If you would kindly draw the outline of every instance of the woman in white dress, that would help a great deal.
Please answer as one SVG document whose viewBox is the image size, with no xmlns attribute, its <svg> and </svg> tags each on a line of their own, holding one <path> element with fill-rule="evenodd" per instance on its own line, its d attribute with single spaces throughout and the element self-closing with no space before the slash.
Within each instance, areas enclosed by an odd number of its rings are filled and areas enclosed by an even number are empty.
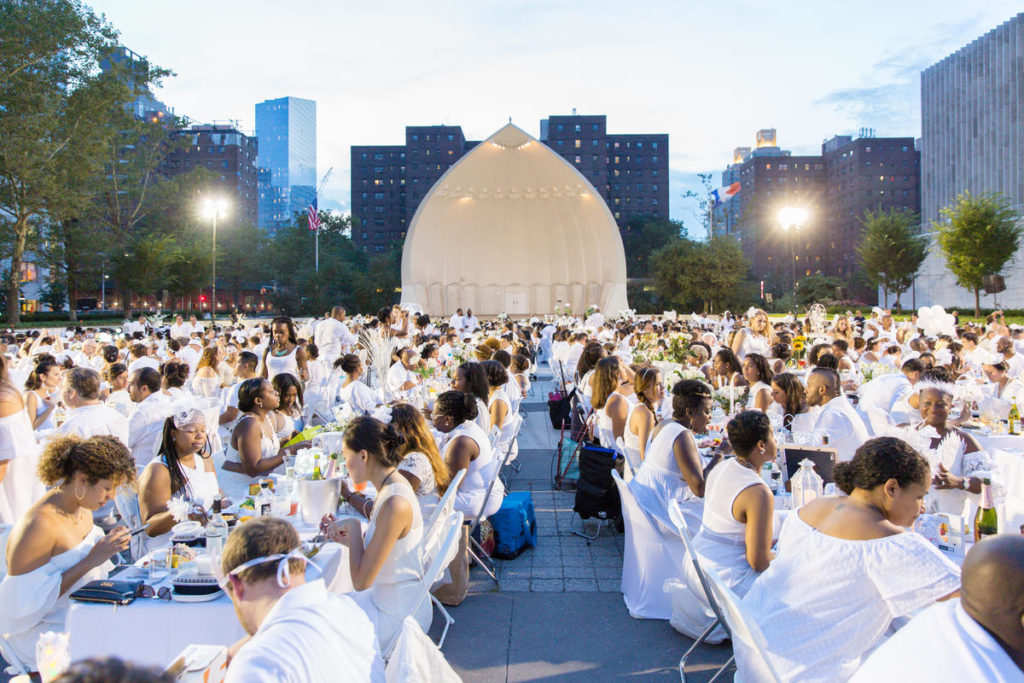
<svg viewBox="0 0 1024 683">
<path fill-rule="evenodd" d="M 1019 380 L 1008 375 L 1009 366 L 1001 354 L 993 352 L 976 353 L 975 359 L 980 358 L 983 372 L 990 384 L 985 387 L 991 395 L 980 403 L 981 412 L 987 411 L 995 414 L 1000 419 L 1007 419 L 1011 406 L 1016 402 L 1019 410 L 1024 409 L 1024 385 Z"/>
<path fill-rule="evenodd" d="M 765 412 L 772 403 L 771 384 L 774 374 L 765 356 L 757 353 L 748 353 L 742 364 L 744 378 L 750 386 L 745 409 Z"/>
<path fill-rule="evenodd" d="M 55 430 L 57 427 L 55 419 L 55 411 L 60 399 L 59 391 L 63 369 L 52 357 L 46 356 L 35 364 L 25 383 L 26 392 L 25 397 L 26 410 L 31 419 L 33 430 Z"/>
<path fill-rule="evenodd" d="M 616 440 L 623 437 L 630 406 L 628 399 L 620 390 L 621 375 L 619 358 L 615 356 L 606 356 L 599 361 L 595 370 L 593 403 L 596 419 L 595 437 L 599 438 L 601 445 L 606 448 L 617 449 Z"/>
<path fill-rule="evenodd" d="M 592 406 L 594 387 L 594 379 L 597 363 L 608 354 L 601 344 L 591 343 L 586 346 L 580 356 L 576 370 L 576 385 L 585 408 L 589 410 Z"/>
<path fill-rule="evenodd" d="M 711 417 L 712 399 L 710 387 L 700 380 L 682 380 L 673 386 L 672 395 L 673 413 L 671 419 L 666 419 L 655 428 L 643 462 L 629 485 L 640 506 L 666 530 L 672 532 L 675 528 L 668 516 L 668 502 L 674 499 L 680 500 L 691 534 L 700 528 L 705 483 L 703 463 L 693 433 L 704 433 Z"/>
<path fill-rule="evenodd" d="M 273 319 L 271 323 L 272 339 L 264 350 L 261 377 L 271 379 L 278 374 L 286 372 L 295 375 L 300 381 L 307 381 L 309 377 L 305 351 L 299 346 L 294 324 L 290 318 L 282 316 Z"/>
<path fill-rule="evenodd" d="M 747 386 L 743 373 L 741 361 L 732 350 L 724 347 L 716 352 L 711 364 L 710 375 L 710 380 L 714 388 L 728 391 L 729 387 L 733 387 L 738 399 L 742 394 L 741 388 Z"/>
<path fill-rule="evenodd" d="M 36 500 L 45 493 L 45 487 L 38 477 L 36 472 L 40 449 L 36 441 L 35 434 L 21 394 L 8 376 L 6 355 L 0 354 L 0 524 L 15 524 Z"/>
<path fill-rule="evenodd" d="M 429 518 L 440 501 L 440 497 L 446 491 L 451 478 L 447 465 L 442 458 L 436 442 L 421 411 L 410 404 L 397 404 L 392 409 L 392 423 L 402 434 L 405 441 L 399 452 L 404 457 L 398 466 L 399 472 L 405 477 L 416 492 L 422 515 L 425 520 Z"/>
<path fill-rule="evenodd" d="M 359 521 L 351 518 L 337 523 L 331 515 L 325 518 L 327 538 L 348 546 L 352 584 L 357 591 L 370 591 L 368 601 L 355 596 L 375 623 L 378 642 L 382 651 L 387 651 L 399 631 L 402 621 L 420 595 L 423 573 L 420 547 L 423 536 L 423 521 L 415 493 L 407 480 L 398 473 L 397 466 L 403 460 L 400 451 L 405 439 L 393 425 L 386 425 L 373 417 L 363 416 L 354 419 L 344 430 L 343 451 L 348 472 L 356 484 L 372 482 L 377 493 L 365 536 L 361 534 Z M 413 615 L 425 634 L 429 629 L 432 618 L 432 603 L 423 599 Z"/>
<path fill-rule="evenodd" d="M 360 380 L 364 372 L 364 364 L 357 354 L 346 354 L 335 364 L 345 373 L 345 379 L 339 390 L 339 400 L 357 414 L 368 414 L 373 412 L 379 404 L 378 396 L 368 385 Z"/>
<path fill-rule="evenodd" d="M 933 481 L 926 504 L 926 510 L 931 513 L 962 514 L 966 500 L 977 503 L 981 491 L 982 479 L 989 478 L 998 496 L 1003 488 L 995 463 L 970 433 L 948 425 L 947 421 L 952 404 L 954 385 L 921 380 L 915 386 L 922 423 L 913 428 L 926 442 L 921 449 L 932 469 Z M 943 444 L 948 439 L 954 440 L 952 445 Z"/>
<path fill-rule="evenodd" d="M 758 624 L 767 642 L 767 656 L 783 681 L 846 681 L 856 670 L 864 657 L 880 643 L 894 619 L 907 616 L 939 600 L 955 596 L 959 588 L 960 569 L 920 534 L 907 531 L 921 511 L 931 482 L 927 461 L 902 440 L 882 436 L 862 444 L 851 461 L 836 466 L 835 481 L 847 497 L 819 497 L 786 517 L 771 565 L 755 581 L 742 601 L 750 617 Z M 755 657 L 739 640 L 733 642 L 739 678 L 760 681 Z"/>
<path fill-rule="evenodd" d="M 129 375 L 127 367 L 124 363 L 116 362 L 106 368 L 105 374 L 109 387 L 109 392 L 104 402 L 126 417 L 130 417 L 134 408 L 128 389 Z"/>
<path fill-rule="evenodd" d="M 128 548 L 130 536 L 126 527 L 118 526 L 105 536 L 93 523 L 93 513 L 113 499 L 118 486 L 135 483 L 135 464 L 127 448 L 114 436 L 96 436 L 86 439 L 75 436 L 59 436 L 50 440 L 39 461 L 40 479 L 52 489 L 31 506 L 10 532 L 6 557 L 7 574 L 0 585 L 0 631 L 6 634 L 9 645 L 30 670 L 35 671 L 35 645 L 40 634 L 49 631 L 62 632 L 67 630 L 66 613 L 69 603 L 68 595 L 89 581 L 105 578 L 113 566 L 108 560 L 115 554 Z"/>
<path fill-rule="evenodd" d="M 202 352 L 196 367 L 195 375 L 192 381 L 192 393 L 198 397 L 219 397 L 221 385 L 221 377 L 217 369 L 217 347 L 207 346 Z"/>
<path fill-rule="evenodd" d="M 776 413 L 781 416 L 781 427 L 791 433 L 804 432 L 808 434 L 812 432 L 820 408 L 808 406 L 806 399 L 805 389 L 802 382 L 794 375 L 790 373 L 783 373 L 773 376 L 771 388 L 773 403 L 766 412 L 771 416 Z"/>
<path fill-rule="evenodd" d="M 279 395 L 268 380 L 256 378 L 243 381 L 238 392 L 238 408 L 242 412 L 232 432 L 219 475 L 221 486 L 234 499 L 239 500 L 247 494 L 249 486 L 255 479 L 266 475 L 282 466 L 284 453 L 268 414 L 279 406 Z"/>
<path fill-rule="evenodd" d="M 139 504 L 142 521 L 149 524 L 144 537 L 146 548 L 150 550 L 167 544 L 175 520 L 169 508 L 169 502 L 173 497 L 189 501 L 208 511 L 212 508 L 214 497 L 220 494 L 216 470 L 211 456 L 205 414 L 200 410 L 194 408 L 177 411 L 165 421 L 161 443 L 157 456 L 141 473 L 139 485 Z M 206 515 L 198 512 L 189 517 L 205 522 Z"/>
<path fill-rule="evenodd" d="M 452 390 L 473 395 L 477 403 L 477 411 L 474 420 L 484 433 L 488 433 L 490 426 L 490 413 L 488 408 L 489 390 L 486 375 L 480 363 L 471 361 L 463 363 L 456 368 L 452 383 Z"/>
<path fill-rule="evenodd" d="M 657 423 L 657 411 L 664 398 L 664 390 L 661 373 L 655 368 L 643 365 L 635 374 L 634 387 L 638 401 L 631 406 L 627 415 L 623 436 L 625 448 L 637 451 L 642 462 L 646 452 L 650 435 Z"/>
<path fill-rule="evenodd" d="M 273 421 L 276 434 L 282 445 L 304 429 L 305 425 L 302 386 L 297 378 L 289 373 L 282 373 L 275 376 L 270 382 L 279 395 L 279 407 L 270 413 L 270 420 Z"/>
<path fill-rule="evenodd" d="M 739 330 L 732 341 L 731 347 L 733 351 L 740 360 L 744 359 L 749 353 L 757 353 L 763 356 L 769 355 L 771 347 L 777 340 L 769 321 L 767 312 L 756 308 L 754 315 L 749 319 L 748 326 Z"/>
<path fill-rule="evenodd" d="M 505 493 L 504 487 L 497 477 L 500 462 L 491 448 L 486 434 L 475 422 L 477 402 L 472 394 L 448 390 L 439 395 L 433 409 L 432 420 L 434 428 L 444 435 L 440 448 L 451 476 L 455 476 L 459 470 L 466 469 L 466 474 L 455 495 L 455 509 L 464 513 L 467 523 L 481 514 L 485 517 L 493 514 L 499 509 Z M 468 586 L 468 524 L 464 529 L 455 559 L 449 566 L 452 582 L 437 589 L 435 596 L 445 605 L 458 605 L 465 597 Z"/>
<path fill-rule="evenodd" d="M 170 360 L 160 365 L 160 372 L 162 379 L 162 394 L 169 398 L 172 403 L 184 406 L 194 404 L 194 396 L 185 388 L 190 372 L 189 366 L 186 362 L 177 360 Z"/>
<path fill-rule="evenodd" d="M 765 414 L 759 411 L 743 411 L 728 422 L 727 429 L 729 442 L 737 457 L 725 460 L 712 468 L 707 477 L 701 528 L 693 540 L 702 568 L 711 569 L 741 598 L 747 593 L 757 576 L 767 568 L 772 558 L 773 508 L 774 499 L 770 490 L 760 477 L 761 466 L 776 459 L 777 448 L 771 423 Z M 698 637 L 716 620 L 692 563 L 684 564 L 686 584 L 679 583 L 674 590 L 681 591 L 680 599 L 673 598 L 673 613 L 670 623 L 679 631 L 694 638 Z M 721 642 L 726 636 L 722 629 L 716 629 L 707 640 L 712 643 Z"/>
</svg>

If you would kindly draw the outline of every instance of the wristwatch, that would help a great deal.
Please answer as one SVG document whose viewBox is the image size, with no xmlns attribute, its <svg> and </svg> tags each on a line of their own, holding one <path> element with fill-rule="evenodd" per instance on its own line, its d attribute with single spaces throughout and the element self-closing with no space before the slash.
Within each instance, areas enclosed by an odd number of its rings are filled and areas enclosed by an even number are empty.
<svg viewBox="0 0 1024 683">
<path fill-rule="evenodd" d="M 964 476 L 961 483 L 960 488 L 965 491 L 969 491 L 970 477 Z"/>
</svg>

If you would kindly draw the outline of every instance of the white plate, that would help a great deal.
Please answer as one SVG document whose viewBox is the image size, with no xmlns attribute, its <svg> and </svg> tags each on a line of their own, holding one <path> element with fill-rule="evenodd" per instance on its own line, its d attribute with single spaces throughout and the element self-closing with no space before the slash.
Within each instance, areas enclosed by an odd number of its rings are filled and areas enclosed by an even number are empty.
<svg viewBox="0 0 1024 683">
<path fill-rule="evenodd" d="M 171 596 L 174 601 L 185 603 L 198 603 L 207 602 L 215 600 L 224 594 L 223 590 L 218 590 L 215 592 L 209 594 L 193 595 L 187 595 L 179 594 L 173 590 L 171 592 Z"/>
</svg>

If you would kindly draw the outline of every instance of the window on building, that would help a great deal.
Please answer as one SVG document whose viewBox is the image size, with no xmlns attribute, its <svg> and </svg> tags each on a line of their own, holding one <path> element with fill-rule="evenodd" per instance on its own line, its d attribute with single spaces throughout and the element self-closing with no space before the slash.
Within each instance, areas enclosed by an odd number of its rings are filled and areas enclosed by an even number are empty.
<svg viewBox="0 0 1024 683">
<path fill-rule="evenodd" d="M 599 127 L 598 124 L 592 124 L 592 129 L 594 132 L 598 132 L 599 131 Z"/>
<path fill-rule="evenodd" d="M 577 155 L 574 158 L 574 160 L 576 164 L 580 164 L 581 162 L 581 156 Z"/>
<path fill-rule="evenodd" d="M 865 146 L 864 150 L 866 154 L 867 153 L 870 153 L 872 150 L 871 146 Z"/>
<path fill-rule="evenodd" d="M 411 140 L 414 141 L 418 141 L 418 134 L 412 134 L 411 136 Z"/>
<path fill-rule="evenodd" d="M 655 150 L 658 149 L 658 143 L 659 142 L 655 141 L 651 143 L 651 148 Z"/>
<path fill-rule="evenodd" d="M 574 131 L 577 133 L 580 133 L 581 131 L 581 126 L 580 124 L 576 124 L 574 127 Z"/>
<path fill-rule="evenodd" d="M 448 141 L 454 141 L 454 136 L 453 134 L 449 134 L 447 137 Z"/>
<path fill-rule="evenodd" d="M 659 204 L 659 200 L 657 198 L 654 198 L 650 200 L 652 205 L 657 205 Z"/>
<path fill-rule="evenodd" d="M 575 141 L 574 139 L 574 148 L 579 149 L 581 148 L 581 141 L 580 139 L 576 139 Z"/>
</svg>

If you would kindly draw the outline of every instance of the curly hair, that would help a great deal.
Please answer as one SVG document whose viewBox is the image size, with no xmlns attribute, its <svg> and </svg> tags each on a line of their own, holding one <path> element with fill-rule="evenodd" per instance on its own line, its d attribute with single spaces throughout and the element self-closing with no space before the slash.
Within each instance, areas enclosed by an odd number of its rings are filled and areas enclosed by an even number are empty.
<svg viewBox="0 0 1024 683">
<path fill-rule="evenodd" d="M 52 437 L 47 443 L 39 460 L 37 472 L 41 481 L 48 486 L 55 486 L 62 483 L 68 483 L 74 474 L 79 472 L 85 475 L 91 485 L 103 479 L 110 480 L 119 486 L 124 483 L 134 484 L 136 476 L 135 463 L 127 447 L 118 438 L 107 435 L 100 435 L 84 438 L 73 435 Z"/>
<path fill-rule="evenodd" d="M 703 401 L 712 399 L 712 394 L 710 386 L 701 380 L 684 379 L 676 383 L 672 389 L 672 402 L 673 416 L 676 420 L 686 418 L 688 412 L 693 412 L 699 409 Z"/>
<path fill-rule="evenodd" d="M 460 374 L 465 381 L 467 390 L 476 397 L 486 404 L 488 400 L 489 396 L 488 384 L 486 374 L 480 363 L 470 361 L 465 362 L 458 366 L 456 372 Z"/>
<path fill-rule="evenodd" d="M 270 324 L 271 331 L 276 325 L 281 324 L 286 326 L 288 334 L 288 341 L 293 344 L 297 345 L 298 341 L 294 323 L 290 317 L 284 316 L 278 316 L 273 319 Z"/>
<path fill-rule="evenodd" d="M 505 385 L 509 380 L 509 376 L 507 370 L 499 361 L 493 360 L 489 360 L 481 362 L 489 387 L 500 387 Z"/>
<path fill-rule="evenodd" d="M 190 369 L 188 364 L 184 362 L 175 360 L 169 360 L 160 366 L 160 373 L 163 379 L 163 384 L 165 388 L 179 388 L 184 386 L 188 379 L 190 373 Z"/>
<path fill-rule="evenodd" d="M 386 467 L 395 467 L 405 458 L 402 449 L 405 442 L 405 436 L 393 425 L 384 423 L 370 416 L 362 416 L 354 419 L 348 424 L 343 433 L 343 441 L 345 446 L 353 451 L 366 451 L 380 464 Z"/>
<path fill-rule="evenodd" d="M 747 410 L 739 413 L 729 421 L 726 427 L 729 441 L 737 455 L 745 457 L 750 454 L 758 442 L 769 440 L 772 430 L 771 422 L 766 414 L 757 410 Z"/>
<path fill-rule="evenodd" d="M 869 440 L 859 447 L 851 461 L 837 464 L 834 473 L 837 486 L 848 495 L 855 489 L 868 491 L 886 483 L 889 479 L 895 479 L 901 489 L 913 484 L 927 485 L 931 477 L 929 465 L 926 459 L 907 443 L 895 437 L 878 437 Z"/>
<path fill-rule="evenodd" d="M 438 395 L 435 409 L 442 415 L 453 417 L 456 426 L 465 422 L 475 420 L 479 412 L 476 398 L 473 394 L 450 390 Z"/>
</svg>

